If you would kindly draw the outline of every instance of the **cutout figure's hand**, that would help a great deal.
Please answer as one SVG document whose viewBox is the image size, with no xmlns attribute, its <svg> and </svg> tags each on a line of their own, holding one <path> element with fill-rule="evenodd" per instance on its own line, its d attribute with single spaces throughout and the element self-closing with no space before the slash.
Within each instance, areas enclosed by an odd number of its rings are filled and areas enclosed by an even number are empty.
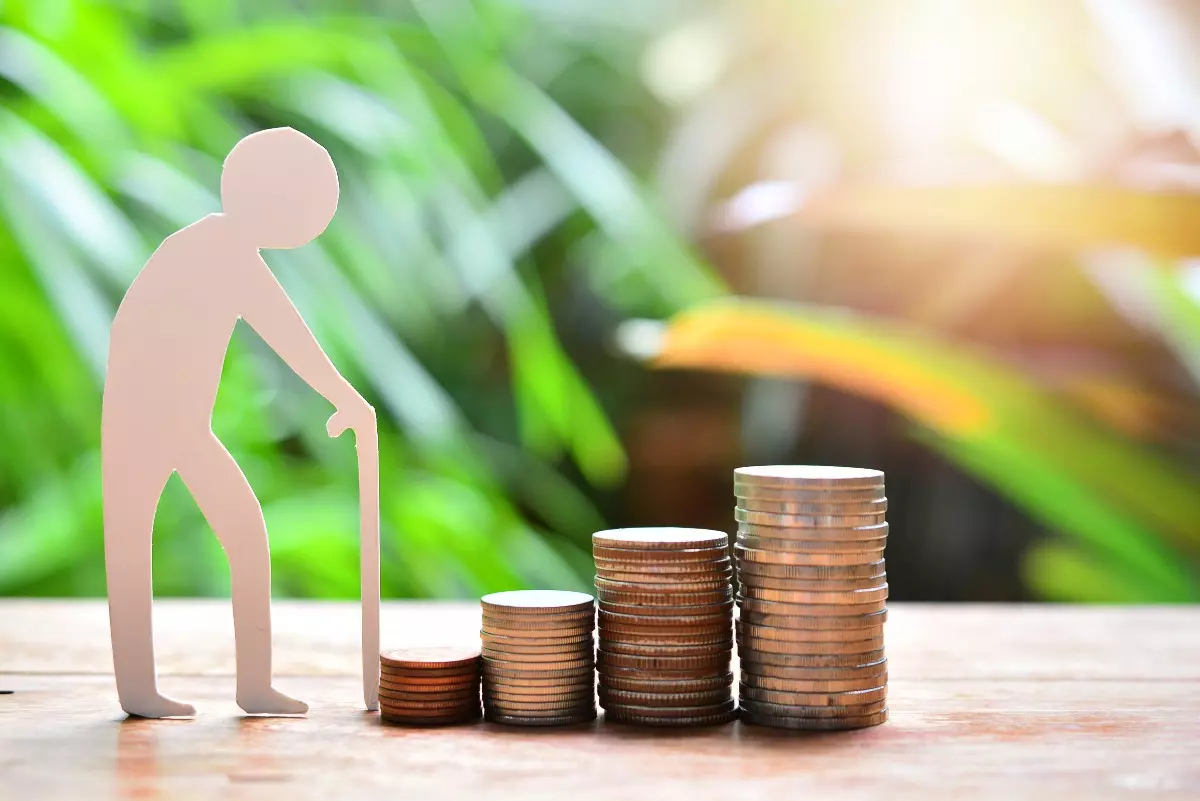
<svg viewBox="0 0 1200 801">
<path fill-rule="evenodd" d="M 332 438 L 336 438 L 349 428 L 355 430 L 356 434 L 365 431 L 374 431 L 376 427 L 376 417 L 374 409 L 361 396 L 354 394 L 353 398 L 347 403 L 342 404 L 327 422 L 327 433 Z"/>
</svg>

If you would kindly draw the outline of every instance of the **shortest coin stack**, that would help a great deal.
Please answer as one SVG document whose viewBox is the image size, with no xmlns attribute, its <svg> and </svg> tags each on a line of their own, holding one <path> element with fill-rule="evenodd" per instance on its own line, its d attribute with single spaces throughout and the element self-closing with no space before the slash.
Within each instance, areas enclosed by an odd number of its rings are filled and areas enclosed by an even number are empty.
<svg viewBox="0 0 1200 801">
<path fill-rule="evenodd" d="M 582 723 L 596 719 L 594 642 L 595 610 L 593 596 L 578 592 L 541 590 L 496 593 L 482 597 L 483 687 L 485 717 L 488 721 L 512 725 L 547 726 Z"/>
<path fill-rule="evenodd" d="M 478 648 L 457 646 L 407 647 L 381 653 L 381 672 L 379 690 L 381 718 L 384 722 L 413 725 L 445 725 L 465 722 L 480 718 L 480 652 Z"/>
</svg>

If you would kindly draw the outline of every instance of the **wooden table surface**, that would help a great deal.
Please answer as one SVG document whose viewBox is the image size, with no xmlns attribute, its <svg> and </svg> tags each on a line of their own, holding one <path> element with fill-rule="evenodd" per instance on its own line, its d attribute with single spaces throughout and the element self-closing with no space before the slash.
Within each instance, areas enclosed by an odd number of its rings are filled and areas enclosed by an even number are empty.
<svg viewBox="0 0 1200 801">
<path fill-rule="evenodd" d="M 377 716 L 363 712 L 357 670 L 358 609 L 352 604 L 277 602 L 274 608 L 277 687 L 311 703 L 308 718 L 245 718 L 234 704 L 232 622 L 227 602 L 159 601 L 155 620 L 161 689 L 199 707 L 194 721 L 126 720 L 115 700 L 104 602 L 0 600 L 0 691 L 0 752 L 0 799 L 196 798 L 385 799 L 463 798 L 574 801 L 607 798 L 632 801 L 873 798 L 954 799 L 1200 798 L 1200 607 L 1093 607 L 894 604 L 887 627 L 891 720 L 882 727 L 846 733 L 802 734 L 736 725 L 667 732 L 603 723 L 558 730 L 529 730 L 485 724 L 439 729 L 406 729 L 380 725 Z M 480 624 L 477 604 L 394 603 L 384 606 L 383 646 L 473 640 Z"/>
</svg>

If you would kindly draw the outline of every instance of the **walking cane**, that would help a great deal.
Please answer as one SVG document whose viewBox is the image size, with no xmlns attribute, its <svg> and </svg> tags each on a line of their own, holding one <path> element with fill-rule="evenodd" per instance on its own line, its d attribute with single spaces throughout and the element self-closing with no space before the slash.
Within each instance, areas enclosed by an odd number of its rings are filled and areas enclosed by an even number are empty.
<svg viewBox="0 0 1200 801">
<path fill-rule="evenodd" d="M 378 710 L 378 691 L 380 656 L 380 526 L 377 428 L 373 424 L 369 430 L 355 430 L 360 492 L 360 570 L 362 669 L 364 701 L 368 711 Z M 338 437 L 347 427 L 336 414 L 329 420 L 328 431 L 331 437 Z"/>
</svg>

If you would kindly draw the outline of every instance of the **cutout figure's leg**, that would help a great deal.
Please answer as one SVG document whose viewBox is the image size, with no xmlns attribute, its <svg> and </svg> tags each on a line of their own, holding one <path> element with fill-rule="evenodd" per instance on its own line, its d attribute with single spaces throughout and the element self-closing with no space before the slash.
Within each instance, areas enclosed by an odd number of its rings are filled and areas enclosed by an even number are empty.
<svg viewBox="0 0 1200 801">
<path fill-rule="evenodd" d="M 308 708 L 306 704 L 276 691 L 272 686 L 272 644 L 270 610 L 271 572 L 267 533 L 261 507 L 242 471 L 220 441 L 212 435 L 181 461 L 179 472 L 226 552 L 230 564 L 237 662 L 237 704 L 249 714 L 304 714 Z"/>
<path fill-rule="evenodd" d="M 153 522 L 160 495 L 172 471 L 168 468 L 156 469 L 152 454 L 136 454 L 131 458 L 120 458 L 114 448 L 121 445 L 106 445 L 103 457 L 104 523 L 105 562 L 115 677 L 121 707 L 130 715 L 152 718 L 195 715 L 195 707 L 163 696 L 157 690 L 152 628 L 152 552 Z"/>
</svg>

